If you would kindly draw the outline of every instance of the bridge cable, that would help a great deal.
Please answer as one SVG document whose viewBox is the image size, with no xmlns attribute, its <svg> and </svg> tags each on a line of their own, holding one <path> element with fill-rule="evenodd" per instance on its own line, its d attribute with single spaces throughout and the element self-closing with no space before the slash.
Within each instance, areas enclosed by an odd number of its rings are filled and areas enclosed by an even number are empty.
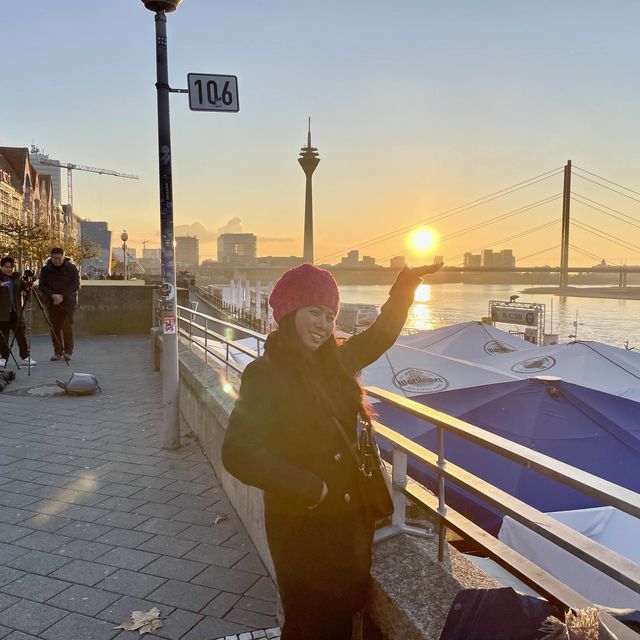
<svg viewBox="0 0 640 640">
<path fill-rule="evenodd" d="M 637 195 L 640 196 L 640 192 L 615 182 L 597 174 L 591 172 L 575 165 L 573 165 L 573 169 L 577 169 L 592 176 L 596 177 L 599 179 L 619 187 Z"/>
<path fill-rule="evenodd" d="M 595 204 L 589 204 L 573 197 L 572 198 L 573 201 L 579 203 L 610 216 L 616 219 L 636 227 L 640 229 L 640 220 L 619 211 L 608 206 L 581 195 L 575 192 L 572 192 L 572 196 L 576 196 Z M 625 217 L 620 217 L 593 205 L 597 205 L 604 207 Z M 635 222 L 623 219 L 625 218 L 629 218 Z"/>
<path fill-rule="evenodd" d="M 560 248 L 561 244 L 559 244 L 552 247 L 547 248 L 517 259 L 516 261 L 524 260 L 535 256 L 546 252 Z"/>
<path fill-rule="evenodd" d="M 613 188 L 581 175 L 575 172 L 573 175 L 591 183 L 595 184 L 603 188 L 623 196 L 629 199 L 640 203 L 640 199 L 629 195 L 621 191 L 614 189 Z M 635 191 L 629 190 L 635 193 Z"/>
<path fill-rule="evenodd" d="M 500 190 L 488 195 L 469 202 L 465 204 L 442 212 L 432 217 L 395 230 L 365 241 L 355 246 L 328 254 L 315 262 L 322 262 L 332 257 L 342 255 L 351 250 L 356 249 L 360 249 L 390 239 L 407 231 L 425 224 L 429 224 L 463 212 L 533 185 L 560 174 L 564 168 L 561 167 Z"/>
<path fill-rule="evenodd" d="M 640 253 L 640 246 L 630 243 L 610 234 L 601 231 L 592 226 L 577 220 L 574 218 L 571 223 L 578 226 L 577 227 L 599 237 L 622 247 L 635 253 Z"/>
</svg>

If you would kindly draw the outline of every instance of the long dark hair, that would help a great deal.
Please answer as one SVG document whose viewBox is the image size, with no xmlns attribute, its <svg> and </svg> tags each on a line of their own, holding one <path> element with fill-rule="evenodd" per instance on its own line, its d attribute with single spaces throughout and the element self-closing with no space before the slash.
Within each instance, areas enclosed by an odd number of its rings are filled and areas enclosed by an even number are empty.
<svg viewBox="0 0 640 640">
<path fill-rule="evenodd" d="M 338 356 L 338 346 L 333 333 L 315 352 L 304 346 L 295 326 L 295 311 L 281 319 L 277 329 L 270 333 L 265 344 L 266 353 L 291 371 L 295 380 L 300 382 L 318 405 L 336 417 L 355 411 L 363 419 L 367 420 L 371 418 L 371 411 L 359 380 L 345 369 Z"/>
</svg>

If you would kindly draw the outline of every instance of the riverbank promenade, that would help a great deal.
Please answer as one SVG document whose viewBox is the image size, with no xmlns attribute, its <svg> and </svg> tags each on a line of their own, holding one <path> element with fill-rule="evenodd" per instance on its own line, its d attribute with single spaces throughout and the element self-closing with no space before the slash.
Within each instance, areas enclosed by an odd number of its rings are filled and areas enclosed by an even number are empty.
<svg viewBox="0 0 640 640">
<path fill-rule="evenodd" d="M 134 640 L 139 632 L 114 629 L 137 611 L 158 607 L 165 626 L 142 638 L 213 640 L 227 636 L 243 638 L 275 637 L 276 590 L 195 438 L 183 433 L 183 448 L 171 452 L 160 448 L 162 376 L 151 369 L 148 337 L 91 336 L 78 338 L 72 365 L 49 361 L 51 349 L 48 337 L 38 336 L 33 339 L 32 354 L 39 364 L 28 375 L 25 367 L 0 395 L 0 638 L 11 640 Z M 54 387 L 56 378 L 64 379 L 74 372 L 94 373 L 102 388 L 101 393 L 86 397 L 70 397 Z"/>
</svg>

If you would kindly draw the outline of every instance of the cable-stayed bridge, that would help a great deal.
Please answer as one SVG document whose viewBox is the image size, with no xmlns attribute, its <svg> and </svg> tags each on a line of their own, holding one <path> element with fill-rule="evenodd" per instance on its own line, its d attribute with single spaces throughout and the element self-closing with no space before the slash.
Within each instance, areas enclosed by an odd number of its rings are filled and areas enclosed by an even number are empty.
<svg viewBox="0 0 640 640">
<path fill-rule="evenodd" d="M 543 232 L 546 239 L 559 231 L 559 242 L 517 258 L 516 263 L 523 263 L 533 258 L 554 252 L 557 266 L 488 266 L 474 267 L 464 266 L 464 254 L 447 257 L 445 271 L 525 273 L 559 273 L 559 287 L 567 287 L 569 273 L 619 273 L 619 286 L 626 286 L 628 273 L 640 273 L 640 266 L 628 266 L 622 261 L 608 260 L 606 266 L 569 267 L 569 256 L 577 254 L 597 263 L 602 262 L 603 257 L 569 240 L 573 231 L 578 229 L 592 241 L 596 239 L 625 253 L 638 256 L 636 260 L 640 265 L 640 243 L 635 242 L 640 226 L 640 213 L 632 214 L 622 210 L 617 200 L 632 206 L 640 204 L 640 192 L 575 165 L 568 161 L 566 165 L 538 175 L 464 204 L 364 241 L 356 245 L 321 257 L 318 263 L 331 262 L 352 250 L 364 250 L 384 243 L 387 247 L 395 242 L 400 246 L 407 234 L 426 225 L 440 225 L 445 221 L 518 193 L 526 194 L 526 189 L 548 187 L 553 184 L 553 179 L 562 176 L 562 189 L 531 201 L 485 220 L 457 228 L 439 238 L 439 252 L 446 251 L 447 244 L 467 234 L 472 236 L 487 229 L 498 228 L 519 218 L 538 218 L 538 224 L 481 245 L 477 247 L 470 246 L 465 253 L 472 253 L 524 239 L 532 241 L 536 233 Z M 596 226 L 581 216 L 586 209 L 592 217 L 596 211 L 603 223 Z M 556 203 L 557 208 L 549 219 L 540 222 L 540 213 Z M 611 232 L 613 223 L 624 228 L 624 237 Z M 401 249 L 382 258 L 383 262 L 406 251 Z M 616 200 L 616 207 L 601 201 L 607 198 Z M 575 215 L 574 208 L 580 209 L 580 216 Z"/>
</svg>

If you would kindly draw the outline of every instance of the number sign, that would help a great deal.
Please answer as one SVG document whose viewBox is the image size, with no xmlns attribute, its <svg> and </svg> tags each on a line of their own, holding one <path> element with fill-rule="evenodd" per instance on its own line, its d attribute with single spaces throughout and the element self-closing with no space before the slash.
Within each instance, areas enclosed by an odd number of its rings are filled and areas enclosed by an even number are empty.
<svg viewBox="0 0 640 640">
<path fill-rule="evenodd" d="M 189 105 L 191 110 L 202 111 L 220 111 L 239 112 L 237 76 L 189 73 L 188 78 Z"/>
</svg>

